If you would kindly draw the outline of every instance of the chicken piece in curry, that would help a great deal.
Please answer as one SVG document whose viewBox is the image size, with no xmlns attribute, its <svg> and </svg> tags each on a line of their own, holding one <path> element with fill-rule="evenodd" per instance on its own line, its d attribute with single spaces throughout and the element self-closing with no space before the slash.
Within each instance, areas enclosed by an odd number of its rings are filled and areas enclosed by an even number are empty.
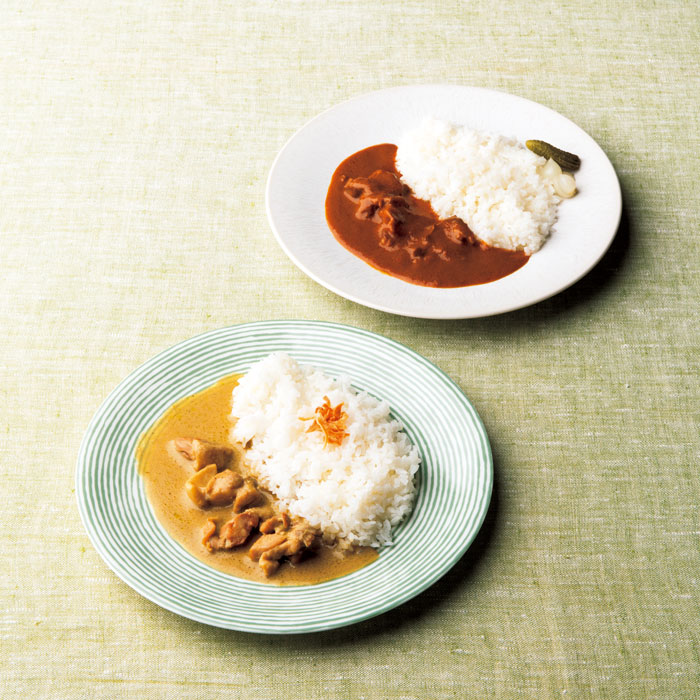
<svg viewBox="0 0 700 700">
<path fill-rule="evenodd" d="M 253 477 L 245 477 L 231 467 L 233 451 L 224 446 L 212 444 L 200 439 L 176 438 L 173 442 L 174 447 L 196 470 L 185 484 L 186 493 L 195 505 L 202 509 L 231 506 L 230 518 L 220 525 L 215 518 L 208 518 L 202 532 L 202 544 L 212 553 L 222 550 L 230 550 L 247 544 L 254 532 L 264 533 L 249 548 L 249 557 L 258 564 L 266 577 L 272 576 L 285 560 L 297 565 L 307 556 L 314 553 L 320 545 L 320 533 L 301 518 L 293 517 L 278 509 L 273 499 L 260 488 Z M 202 454 L 219 461 L 204 466 L 200 458 Z M 266 517 L 261 524 L 261 511 Z"/>
</svg>

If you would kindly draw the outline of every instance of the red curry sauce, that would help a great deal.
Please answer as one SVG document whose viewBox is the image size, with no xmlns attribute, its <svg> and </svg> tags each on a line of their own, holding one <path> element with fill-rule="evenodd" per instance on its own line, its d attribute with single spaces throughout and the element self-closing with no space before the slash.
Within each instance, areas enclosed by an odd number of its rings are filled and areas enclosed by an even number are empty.
<svg viewBox="0 0 700 700">
<path fill-rule="evenodd" d="M 392 144 L 380 144 L 362 150 L 345 159 L 334 172 L 326 198 L 326 216 L 328 224 L 335 237 L 344 247 L 376 269 L 411 283 L 425 286 L 446 288 L 476 285 L 494 281 L 510 274 L 524 265 L 530 257 L 521 251 L 512 251 L 490 246 L 480 241 L 462 220 L 455 217 L 440 220 L 427 201 L 416 198 L 408 187 L 402 183 L 395 162 L 397 147 Z"/>
</svg>

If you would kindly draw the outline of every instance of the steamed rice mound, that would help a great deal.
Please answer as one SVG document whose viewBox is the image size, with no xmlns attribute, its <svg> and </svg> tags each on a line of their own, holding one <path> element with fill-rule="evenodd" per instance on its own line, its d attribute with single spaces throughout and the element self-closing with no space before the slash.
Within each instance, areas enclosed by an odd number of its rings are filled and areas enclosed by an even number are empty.
<svg viewBox="0 0 700 700">
<path fill-rule="evenodd" d="M 286 354 L 274 353 L 253 366 L 233 391 L 232 418 L 235 422 L 230 435 L 234 441 L 250 445 L 246 452 L 246 460 L 261 484 L 275 494 L 284 508 L 322 530 L 326 540 L 345 544 L 377 547 L 391 543 L 391 531 L 410 511 L 415 491 L 414 478 L 419 466 L 419 455 L 397 421 L 390 419 L 389 405 L 351 387 L 348 377 L 334 379 L 317 369 L 300 365 Z M 326 395 L 333 407 L 342 402 L 347 418 L 345 430 L 348 434 L 339 445 L 325 446 L 322 432 L 307 432 L 309 421 L 300 420 L 314 415 L 315 409 L 323 403 Z"/>
<path fill-rule="evenodd" d="M 429 201 L 434 211 L 443 219 L 455 216 L 463 220 L 478 238 L 490 245 L 532 254 L 542 246 L 554 225 L 560 200 L 551 183 L 542 173 L 546 160 L 530 151 L 515 140 L 503 136 L 484 133 L 431 118 L 404 134 L 398 144 L 396 164 L 404 183 L 410 187 L 416 196 Z"/>
</svg>

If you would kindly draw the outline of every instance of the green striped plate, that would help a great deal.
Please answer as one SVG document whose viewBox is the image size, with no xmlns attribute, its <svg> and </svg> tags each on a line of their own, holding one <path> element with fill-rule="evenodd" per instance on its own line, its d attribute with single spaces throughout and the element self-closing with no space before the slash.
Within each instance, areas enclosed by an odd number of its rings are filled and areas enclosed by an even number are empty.
<svg viewBox="0 0 700 700">
<path fill-rule="evenodd" d="M 358 328 L 315 321 L 274 321 L 245 324 L 209 332 L 178 344 L 146 362 L 119 384 L 103 403 L 89 425 L 79 453 L 76 478 L 77 497 L 83 522 L 96 549 L 117 575 L 146 598 L 175 613 L 210 625 L 250 632 L 282 634 L 319 631 L 351 624 L 394 608 L 426 589 L 454 565 L 471 543 L 483 522 L 490 500 L 493 473 L 490 446 L 479 416 L 456 384 L 432 363 L 399 343 Z M 387 400 L 422 456 L 417 497 L 411 516 L 395 530 L 393 546 L 382 549 L 377 560 L 360 570 L 331 581 L 310 586 L 274 586 L 242 580 L 214 570 L 193 557 L 169 537 L 152 514 L 133 454 L 140 435 L 176 400 L 206 388 L 224 375 L 242 372 L 274 350 L 286 352 L 301 362 L 319 367 L 333 375 L 348 374 L 356 387 Z"/>
</svg>

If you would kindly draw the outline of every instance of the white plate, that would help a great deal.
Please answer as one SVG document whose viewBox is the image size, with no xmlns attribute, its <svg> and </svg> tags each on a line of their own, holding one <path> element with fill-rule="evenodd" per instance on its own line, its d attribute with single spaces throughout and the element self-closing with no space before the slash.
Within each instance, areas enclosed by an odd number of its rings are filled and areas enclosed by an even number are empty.
<svg viewBox="0 0 700 700">
<path fill-rule="evenodd" d="M 328 289 L 352 301 L 387 312 L 421 318 L 452 319 L 487 316 L 524 307 L 554 295 L 577 281 L 595 266 L 612 242 L 621 216 L 621 191 L 613 166 L 597 143 L 574 123 L 549 108 L 519 97 L 481 88 L 441 85 L 399 87 L 366 94 L 335 106 L 310 121 L 289 140 L 274 161 L 267 184 L 266 202 L 269 221 L 279 244 L 301 270 Z M 419 124 L 428 115 L 479 130 L 494 132 L 524 140 L 543 139 L 580 156 L 583 164 L 576 174 L 577 196 L 560 204 L 557 226 L 544 246 L 518 271 L 502 279 L 487 284 L 451 289 L 436 289 L 410 284 L 375 270 L 339 244 L 330 231 L 325 220 L 325 198 L 333 172 L 342 160 L 360 149 L 380 143 L 396 143 L 403 132 Z"/>
</svg>

